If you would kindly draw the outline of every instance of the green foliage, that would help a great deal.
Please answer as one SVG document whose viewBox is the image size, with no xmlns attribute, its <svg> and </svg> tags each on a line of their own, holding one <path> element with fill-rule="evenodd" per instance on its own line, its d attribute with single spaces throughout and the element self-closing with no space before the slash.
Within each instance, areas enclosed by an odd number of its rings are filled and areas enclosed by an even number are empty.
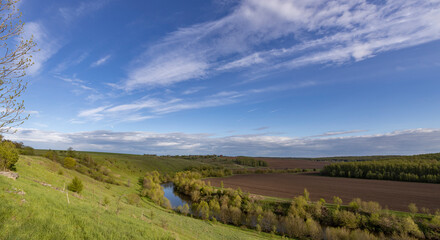
<svg viewBox="0 0 440 240">
<path fill-rule="evenodd" d="M 69 147 L 67 150 L 66 155 L 67 157 L 76 158 L 77 156 L 76 151 L 74 151 L 72 147 Z"/>
<path fill-rule="evenodd" d="M 19 155 L 17 150 L 15 146 L 12 142 L 8 141 L 2 141 L 0 144 L 0 170 L 15 170 L 15 165 L 19 159 Z"/>
<path fill-rule="evenodd" d="M 65 178 L 77 172 L 64 168 L 65 175 L 61 176 L 47 168 L 53 164 L 50 160 L 39 157 L 20 156 L 20 160 L 16 164 L 18 172 L 23 177 L 14 182 L 4 178 L 0 178 L 0 239 L 94 239 L 98 240 L 115 239 L 127 240 L 148 239 L 213 239 L 242 239 L 246 240 L 263 239 L 282 239 L 279 237 L 255 232 L 221 224 L 208 224 L 198 220 L 176 214 L 156 206 L 146 199 L 142 200 L 138 206 L 128 204 L 125 200 L 121 202 L 122 209 L 119 214 L 115 214 L 117 198 L 127 192 L 135 192 L 139 187 L 133 183 L 131 188 L 119 186 L 112 186 L 110 190 L 105 188 L 106 183 L 97 181 L 85 175 L 77 174 L 88 189 L 82 192 L 82 197 L 79 198 L 69 193 L 70 205 L 66 200 L 66 194 L 50 187 L 41 185 L 33 181 L 35 179 L 49 184 L 62 190 Z M 117 173 L 124 179 L 129 178 L 134 182 L 135 178 L 130 171 L 125 170 Z M 18 195 L 4 190 L 23 189 L 27 195 Z M 102 207 L 102 203 L 106 197 L 109 201 L 106 207 Z M 167 230 L 162 228 L 162 219 L 166 224 Z M 32 162 L 31 166 L 26 165 L 28 161 Z M 21 200 L 26 198 L 26 202 Z"/>
<path fill-rule="evenodd" d="M 208 203 L 204 201 L 202 201 L 198 204 L 197 211 L 199 215 L 202 219 L 207 220 L 209 219 L 210 212 Z"/>
<path fill-rule="evenodd" d="M 343 202 L 342 199 L 336 196 L 333 197 L 333 202 L 336 206 L 337 209 L 339 209 Z"/>
<path fill-rule="evenodd" d="M 20 154 L 25 155 L 26 155 L 30 156 L 35 155 L 35 151 L 34 148 L 27 146 L 25 146 L 19 149 Z"/>
<path fill-rule="evenodd" d="M 52 150 L 49 149 L 43 156 L 53 161 L 58 161 L 58 155 L 56 151 Z"/>
<path fill-rule="evenodd" d="M 82 192 L 83 188 L 83 184 L 81 180 L 77 177 L 74 177 L 74 178 L 71 183 L 67 186 L 67 189 L 73 192 L 80 193 Z"/>
<path fill-rule="evenodd" d="M 418 213 L 418 209 L 416 205 L 417 204 L 411 203 L 408 205 L 408 208 L 410 212 L 410 213 L 414 214 Z"/>
<path fill-rule="evenodd" d="M 65 157 L 64 160 L 64 164 L 63 162 L 64 167 L 69 168 L 67 169 L 71 169 L 75 167 L 77 163 L 75 159 L 71 157 Z"/>
<path fill-rule="evenodd" d="M 164 196 L 163 188 L 161 187 L 160 182 L 161 184 L 160 176 L 159 172 L 155 171 L 147 173 L 143 178 L 142 178 L 138 181 L 141 185 L 142 188 L 140 196 L 144 197 L 148 197 L 154 202 L 159 205 L 161 205 L 167 208 L 170 208 L 170 204 L 168 200 Z"/>
<path fill-rule="evenodd" d="M 333 201 L 336 206 L 329 207 L 324 201 L 311 202 L 308 190 L 304 190 L 304 195 L 297 196 L 287 208 L 278 203 L 273 206 L 262 201 L 251 201 L 248 195 L 239 190 L 227 189 L 217 189 L 212 187 L 204 181 L 200 180 L 201 174 L 194 172 L 187 171 L 176 173 L 173 181 L 177 192 L 192 198 L 196 216 L 204 219 L 208 218 L 208 211 L 210 217 L 215 218 L 224 223 L 239 225 L 265 232 L 274 232 L 295 238 L 304 239 L 321 239 L 323 234 L 320 224 L 331 226 L 326 232 L 327 239 L 378 239 L 374 234 L 379 234 L 379 238 L 392 238 L 401 239 L 406 237 L 413 238 L 423 238 L 425 232 L 431 232 L 431 235 L 435 235 L 436 231 L 431 222 L 426 223 L 424 228 L 418 227 L 412 216 L 391 214 L 387 211 L 382 211 L 380 205 L 375 202 L 367 202 L 357 198 L 350 202 L 348 207 L 344 206 L 340 197 L 334 197 Z"/>
</svg>

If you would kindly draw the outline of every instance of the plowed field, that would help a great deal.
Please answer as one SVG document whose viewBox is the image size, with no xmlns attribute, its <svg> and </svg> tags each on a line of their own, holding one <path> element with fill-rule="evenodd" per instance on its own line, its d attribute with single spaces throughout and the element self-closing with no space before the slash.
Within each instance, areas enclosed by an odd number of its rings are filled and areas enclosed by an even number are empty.
<svg viewBox="0 0 440 240">
<path fill-rule="evenodd" d="M 290 158 L 257 158 L 257 159 L 266 161 L 268 163 L 268 167 L 270 168 L 277 169 L 296 168 L 307 169 L 321 169 L 325 166 L 331 164 L 331 163 L 332 162 L 307 160 Z"/>
<path fill-rule="evenodd" d="M 311 199 L 315 201 L 324 198 L 327 202 L 331 202 L 333 196 L 339 196 L 346 204 L 354 198 L 360 198 L 365 201 L 375 201 L 380 203 L 383 207 L 388 206 L 388 208 L 393 210 L 408 211 L 408 204 L 415 203 L 419 208 L 424 207 L 431 209 L 440 209 L 440 184 L 419 183 L 360 179 L 327 177 L 314 174 L 251 174 L 249 175 L 236 175 L 231 177 L 208 179 L 215 186 L 220 186 L 220 182 L 223 181 L 225 187 L 240 188 L 244 191 L 260 195 L 287 198 L 292 198 L 303 193 L 305 187 L 310 193 Z"/>
</svg>

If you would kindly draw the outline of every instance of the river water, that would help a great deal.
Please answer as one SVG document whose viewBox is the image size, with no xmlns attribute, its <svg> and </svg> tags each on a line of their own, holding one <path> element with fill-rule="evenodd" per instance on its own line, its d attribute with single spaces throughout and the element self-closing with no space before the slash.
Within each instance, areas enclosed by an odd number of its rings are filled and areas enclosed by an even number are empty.
<svg viewBox="0 0 440 240">
<path fill-rule="evenodd" d="M 173 209 L 178 208 L 176 207 L 183 206 L 186 202 L 191 208 L 191 201 L 188 199 L 180 195 L 176 192 L 174 190 L 174 184 L 171 182 L 162 184 L 161 185 L 164 191 L 164 195 L 170 202 Z"/>
</svg>

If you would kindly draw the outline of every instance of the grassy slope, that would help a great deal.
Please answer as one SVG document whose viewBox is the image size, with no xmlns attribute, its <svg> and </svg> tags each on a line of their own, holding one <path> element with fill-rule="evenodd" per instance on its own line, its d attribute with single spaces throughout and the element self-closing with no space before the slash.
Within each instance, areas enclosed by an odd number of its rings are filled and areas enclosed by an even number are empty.
<svg viewBox="0 0 440 240">
<path fill-rule="evenodd" d="M 20 178 L 16 181 L 0 176 L 0 239 L 262 239 L 279 238 L 271 235 L 220 224 L 216 224 L 178 215 L 170 211 L 161 208 L 144 199 L 139 206 L 128 205 L 124 197 L 121 201 L 122 210 L 116 215 L 117 202 L 121 195 L 132 193 L 136 193 L 136 183 L 130 187 L 109 185 L 99 182 L 78 173 L 63 168 L 58 164 L 41 157 L 21 156 L 17 166 Z M 85 186 L 81 199 L 70 195 L 70 204 L 67 204 L 66 194 L 36 182 L 34 180 L 51 184 L 54 187 L 63 188 L 64 184 L 70 182 L 74 175 L 81 178 Z M 116 164 L 112 167 L 124 178 L 131 178 L 127 172 Z M 100 204 L 105 197 L 109 197 L 110 203 L 106 208 Z M 15 188 L 26 191 L 25 195 L 14 194 Z M 63 176 L 57 173 L 60 168 L 64 171 Z M 178 168 L 181 166 L 170 165 L 166 167 Z M 23 198 L 27 202 L 22 202 Z"/>
</svg>

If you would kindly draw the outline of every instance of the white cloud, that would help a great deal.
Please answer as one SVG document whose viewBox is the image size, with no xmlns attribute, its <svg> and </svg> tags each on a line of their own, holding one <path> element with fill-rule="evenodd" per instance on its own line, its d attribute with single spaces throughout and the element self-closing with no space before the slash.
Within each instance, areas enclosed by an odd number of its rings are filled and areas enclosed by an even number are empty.
<svg viewBox="0 0 440 240">
<path fill-rule="evenodd" d="M 100 66 L 106 63 L 111 57 L 111 55 L 107 55 L 99 59 L 91 64 L 91 67 L 95 67 Z"/>
<path fill-rule="evenodd" d="M 68 58 L 57 65 L 52 71 L 53 72 L 58 74 L 64 71 L 69 68 L 77 65 L 81 63 L 88 57 L 89 53 L 87 52 L 83 52 L 79 54 L 77 53 Z"/>
<path fill-rule="evenodd" d="M 224 137 L 215 137 L 211 134 L 160 133 L 146 132 L 123 132 L 101 131 L 69 133 L 64 133 L 31 129 L 20 129 L 16 134 L 5 136 L 12 140 L 21 141 L 32 146 L 40 148 L 52 148 L 65 149 L 71 146 L 78 150 L 101 151 L 134 153 L 177 154 L 212 154 L 235 155 L 262 156 L 314 157 L 318 156 L 365 155 L 383 155 L 414 154 L 438 152 L 440 144 L 440 129 L 413 129 L 380 134 L 359 136 L 311 138 L 298 138 L 262 135 L 235 135 Z"/>
<path fill-rule="evenodd" d="M 184 81 L 203 78 L 216 74 L 220 71 L 229 71 L 255 67 L 268 71 L 276 69 L 289 69 L 312 64 L 340 64 L 352 61 L 360 61 L 383 52 L 417 45 L 440 39 L 440 0 L 410 0 L 406 1 L 390 0 L 381 2 L 364 0 L 273 0 L 269 1 L 253 0 L 242 0 L 230 14 L 217 20 L 182 28 L 170 34 L 159 43 L 153 46 L 145 52 L 142 58 L 149 59 L 134 67 L 122 87 L 129 90 L 143 87 L 166 86 Z"/>
<path fill-rule="evenodd" d="M 101 107 L 94 108 L 92 109 L 84 110 L 80 112 L 79 112 L 78 116 L 81 117 L 90 118 L 96 120 L 101 120 L 104 116 L 101 112 L 108 108 L 107 106 L 103 106 Z"/>
<path fill-rule="evenodd" d="M 80 3 L 75 7 L 70 7 L 72 8 L 67 7 L 63 8 L 59 8 L 59 12 L 64 19 L 68 22 L 72 21 L 76 18 L 86 15 L 90 13 L 98 10 L 105 6 L 109 1 L 107 0 L 97 0 L 93 1 L 85 1 Z"/>
<path fill-rule="evenodd" d="M 82 90 L 84 90 L 96 92 L 96 90 L 92 88 L 85 85 L 86 84 L 83 80 L 76 78 L 75 74 L 73 77 L 69 78 L 68 77 L 56 76 L 56 77 L 77 87 L 81 89 Z"/>
<path fill-rule="evenodd" d="M 190 95 L 198 92 L 206 88 L 204 87 L 195 87 L 191 88 L 187 90 L 183 91 L 183 93 L 181 94 L 186 95 Z"/>
<path fill-rule="evenodd" d="M 253 130 L 257 131 L 261 131 L 269 129 L 271 127 L 266 126 L 262 126 L 264 127 L 261 127 L 253 129 Z"/>
<path fill-rule="evenodd" d="M 316 82 L 306 81 L 295 84 L 282 85 L 263 88 L 246 90 L 241 92 L 237 91 L 223 91 L 207 96 L 189 100 L 177 98 L 166 99 L 154 98 L 144 98 L 125 104 L 101 106 L 79 112 L 78 117 L 98 121 L 102 120 L 115 121 L 126 121 L 123 119 L 136 119 L 139 121 L 170 113 L 188 110 L 222 106 L 228 105 L 242 101 L 245 97 L 263 93 L 281 91 L 306 87 L 316 85 Z M 77 118 L 75 121 L 79 121 Z"/>
<path fill-rule="evenodd" d="M 33 35 L 34 42 L 38 43 L 36 47 L 39 51 L 32 54 L 33 65 L 26 70 L 29 75 L 34 75 L 38 74 L 43 67 L 44 63 L 45 63 L 59 50 L 61 46 L 56 38 L 55 38 L 48 33 L 42 24 L 35 22 L 29 22 L 24 25 L 23 36 L 26 39 L 30 39 Z"/>
<path fill-rule="evenodd" d="M 311 136 L 312 137 L 326 137 L 340 135 L 344 135 L 348 134 L 357 133 L 366 132 L 366 130 L 350 130 L 348 131 L 331 131 L 323 133 L 323 134 Z"/>
<path fill-rule="evenodd" d="M 208 66 L 205 62 L 192 58 L 180 56 L 174 57 L 168 56 L 149 63 L 148 65 L 137 68 L 131 72 L 125 85 L 125 89 L 132 90 L 137 88 L 140 86 L 166 86 L 189 79 L 199 78 L 203 77 Z"/>
</svg>

